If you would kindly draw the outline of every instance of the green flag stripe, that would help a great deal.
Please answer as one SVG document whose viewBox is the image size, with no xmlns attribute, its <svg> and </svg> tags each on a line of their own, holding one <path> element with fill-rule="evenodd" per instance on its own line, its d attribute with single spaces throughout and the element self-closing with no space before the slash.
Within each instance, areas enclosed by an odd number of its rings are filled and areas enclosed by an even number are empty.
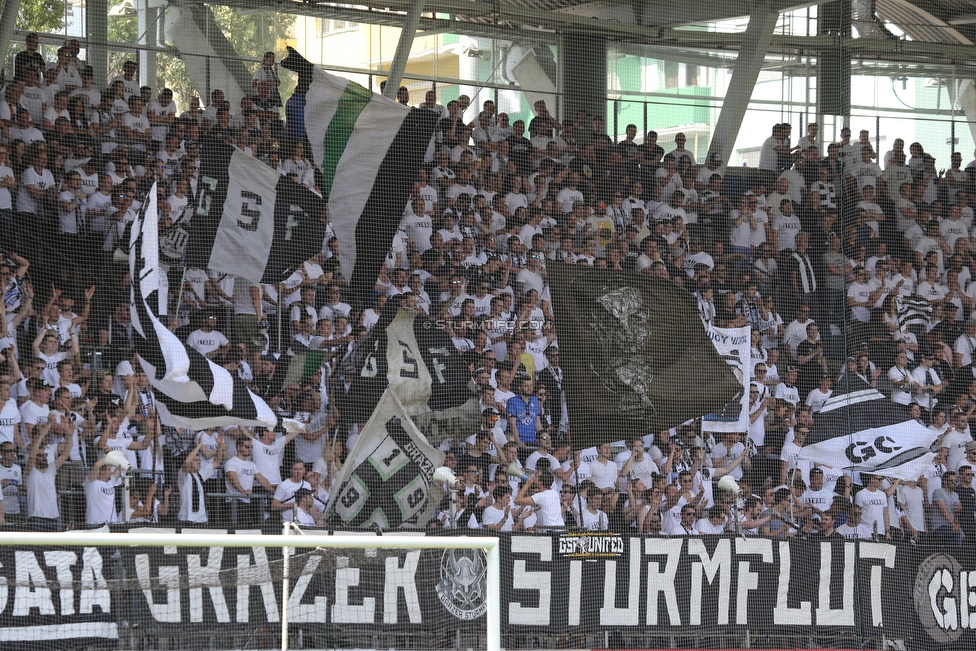
<svg viewBox="0 0 976 651">
<path fill-rule="evenodd" d="M 313 375 L 321 368 L 324 357 L 324 351 L 318 350 L 312 350 L 306 354 L 302 371 L 301 380 L 303 382 Z"/>
<path fill-rule="evenodd" d="M 349 81 L 338 101 L 337 109 L 326 130 L 323 141 L 324 149 L 324 159 L 320 167 L 323 175 L 322 189 L 324 196 L 329 196 L 334 179 L 338 163 L 344 152 L 356 122 L 359 116 L 372 99 L 373 93 L 359 84 Z"/>
</svg>

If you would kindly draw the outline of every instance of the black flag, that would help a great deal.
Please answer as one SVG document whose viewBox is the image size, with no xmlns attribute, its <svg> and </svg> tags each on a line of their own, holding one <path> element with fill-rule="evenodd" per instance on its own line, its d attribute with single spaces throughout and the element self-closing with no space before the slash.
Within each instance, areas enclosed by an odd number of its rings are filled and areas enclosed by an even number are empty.
<svg viewBox="0 0 976 651">
<path fill-rule="evenodd" d="M 655 433 L 722 408 L 742 388 L 730 368 L 711 344 L 698 314 L 696 298 L 671 281 L 642 274 L 596 269 L 588 266 L 553 263 L 548 266 L 573 443 L 585 447 L 637 435 Z"/>
</svg>

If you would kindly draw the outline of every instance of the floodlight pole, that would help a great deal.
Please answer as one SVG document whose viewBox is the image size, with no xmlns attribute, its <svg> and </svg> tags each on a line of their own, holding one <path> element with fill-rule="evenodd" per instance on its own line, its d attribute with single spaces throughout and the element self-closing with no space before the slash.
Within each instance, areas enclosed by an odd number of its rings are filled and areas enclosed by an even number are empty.
<svg viewBox="0 0 976 651">
<path fill-rule="evenodd" d="M 399 40 L 389 70 L 383 95 L 390 99 L 396 99 L 397 94 L 416 34 L 425 4 L 425 0 L 414 0 L 410 3 L 404 19 Z"/>
</svg>

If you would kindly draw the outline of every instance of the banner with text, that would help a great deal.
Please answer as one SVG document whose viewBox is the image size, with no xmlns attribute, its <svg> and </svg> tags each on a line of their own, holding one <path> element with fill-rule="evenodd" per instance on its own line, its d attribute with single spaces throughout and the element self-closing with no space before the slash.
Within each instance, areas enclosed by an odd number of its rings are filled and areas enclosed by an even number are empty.
<svg viewBox="0 0 976 651">
<path fill-rule="evenodd" d="M 502 536 L 502 633 L 544 631 L 555 634 L 613 630 L 681 635 L 738 628 L 805 636 L 846 634 L 868 640 L 880 637 L 905 640 L 914 649 L 972 649 L 976 644 L 976 574 L 963 558 L 904 545 L 842 540 L 777 540 L 725 536 L 678 538 L 645 537 L 608 533 L 569 533 L 553 535 L 514 534 Z M 123 620 L 161 632 L 198 624 L 227 633 L 281 622 L 281 550 L 266 548 L 30 548 L 0 547 L 0 644 L 29 640 L 58 640 L 60 648 L 90 644 L 93 638 L 117 638 Z M 292 626 L 423 633 L 468 627 L 483 629 L 487 595 L 487 567 L 483 552 L 455 550 L 349 550 L 297 550 L 291 561 L 288 618 Z"/>
</svg>

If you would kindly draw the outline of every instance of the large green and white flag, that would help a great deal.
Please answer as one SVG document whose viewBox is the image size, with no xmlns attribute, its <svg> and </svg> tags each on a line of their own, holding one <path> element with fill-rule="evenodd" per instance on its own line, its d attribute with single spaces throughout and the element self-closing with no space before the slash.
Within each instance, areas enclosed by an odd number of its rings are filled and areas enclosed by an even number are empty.
<svg viewBox="0 0 976 651">
<path fill-rule="evenodd" d="M 321 191 L 328 199 L 328 207 L 335 234 L 341 246 L 340 260 L 343 274 L 361 297 L 372 289 L 400 221 L 426 150 L 435 129 L 438 116 L 430 111 L 410 108 L 377 94 L 354 82 L 327 73 L 311 64 L 289 47 L 282 66 L 299 74 L 299 88 L 308 87 L 305 96 L 305 127 L 315 163 L 322 172 Z"/>
</svg>

